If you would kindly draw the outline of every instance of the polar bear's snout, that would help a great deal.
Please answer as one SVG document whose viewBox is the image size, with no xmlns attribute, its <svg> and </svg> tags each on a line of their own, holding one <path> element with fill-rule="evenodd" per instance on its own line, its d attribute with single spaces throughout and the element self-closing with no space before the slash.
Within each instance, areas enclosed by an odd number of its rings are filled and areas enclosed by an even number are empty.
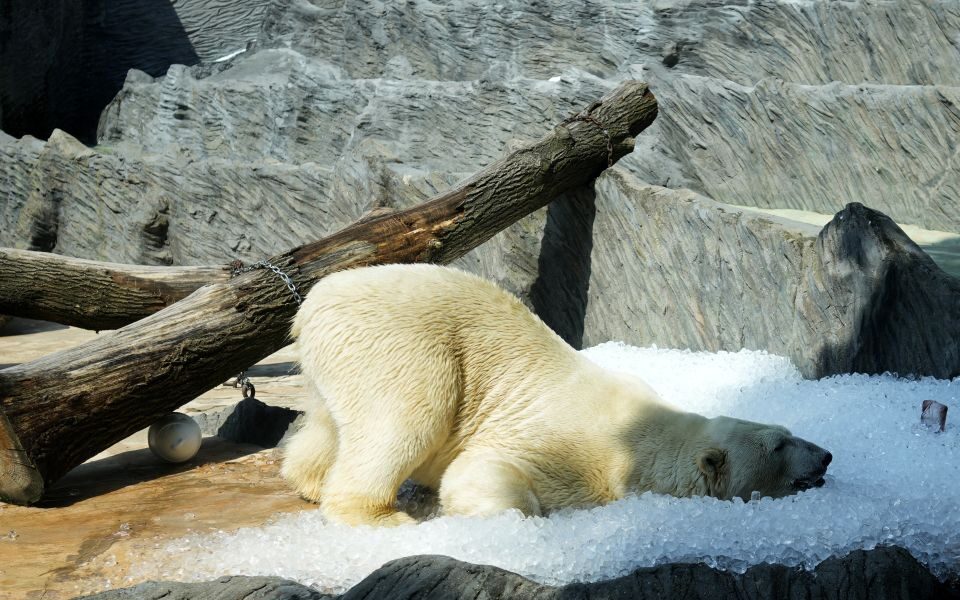
<svg viewBox="0 0 960 600">
<path fill-rule="evenodd" d="M 784 427 L 753 422 L 721 416 L 707 420 L 707 428 L 716 446 L 726 452 L 729 459 L 726 466 L 727 485 L 720 487 L 719 497 L 728 499 L 738 497 L 746 501 L 758 493 L 763 497 L 779 498 L 824 485 L 824 475 L 833 458 L 830 452 L 800 437 L 794 435 Z"/>
<path fill-rule="evenodd" d="M 796 491 L 803 491 L 815 487 L 822 487 L 825 482 L 824 476 L 829 465 L 832 461 L 832 453 L 816 445 L 801 438 L 793 438 L 798 453 L 803 455 L 801 459 L 791 462 L 795 464 L 803 465 L 804 469 L 800 476 L 793 480 L 793 486 Z"/>
</svg>

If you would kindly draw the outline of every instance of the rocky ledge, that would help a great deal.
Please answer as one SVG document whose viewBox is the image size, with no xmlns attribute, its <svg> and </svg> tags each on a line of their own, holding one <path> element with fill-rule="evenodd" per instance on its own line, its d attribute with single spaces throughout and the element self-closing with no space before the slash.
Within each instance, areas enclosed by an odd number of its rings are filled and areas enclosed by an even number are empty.
<svg viewBox="0 0 960 600">
<path fill-rule="evenodd" d="M 583 329 L 577 329 L 570 310 L 555 317 L 549 309 L 540 313 L 556 329 L 582 335 L 585 347 L 616 339 L 639 346 L 654 345 L 714 351 L 758 348 L 789 357 L 808 379 L 850 372 L 917 374 L 953 379 L 960 371 L 960 280 L 944 271 L 886 215 L 857 203 L 850 203 L 821 228 L 751 210 L 721 204 L 693 192 L 646 185 L 619 168 L 598 179 L 596 197 L 590 199 L 592 237 L 585 237 L 584 227 L 568 216 L 557 228 L 546 231 L 568 241 L 562 248 L 568 281 L 559 288 L 577 289 L 570 281 L 569 271 L 590 273 L 581 284 L 583 301 L 570 297 L 562 304 L 582 310 Z M 552 204 L 549 215 L 587 212 L 587 205 Z M 576 262 L 578 238 L 591 247 L 587 264 Z"/>
<path fill-rule="evenodd" d="M 806 600 L 810 598 L 829 600 L 946 600 L 960 598 L 960 589 L 954 584 L 941 582 L 905 550 L 895 547 L 882 547 L 867 551 L 855 551 L 842 558 L 826 559 L 812 571 L 778 565 L 761 564 L 750 568 L 741 574 L 720 571 L 703 564 L 673 564 L 641 569 L 618 579 L 594 583 L 581 583 L 555 587 L 538 584 L 514 573 L 490 566 L 469 564 L 445 556 L 415 556 L 389 562 L 340 596 L 326 595 L 291 581 L 273 577 L 225 577 L 215 581 L 202 583 L 147 582 L 131 588 L 109 591 L 84 598 L 91 600 L 331 600 L 401 600 L 471 598 L 514 600 L 662 600 L 680 598 L 687 600 Z"/>
</svg>

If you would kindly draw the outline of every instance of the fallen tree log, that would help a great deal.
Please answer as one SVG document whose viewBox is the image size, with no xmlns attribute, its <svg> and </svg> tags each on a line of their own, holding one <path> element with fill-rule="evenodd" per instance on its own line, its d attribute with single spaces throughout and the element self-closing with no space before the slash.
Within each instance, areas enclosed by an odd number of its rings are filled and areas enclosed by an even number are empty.
<svg viewBox="0 0 960 600">
<path fill-rule="evenodd" d="M 118 328 L 146 317 L 184 298 L 204 285 L 228 281 L 234 266 L 149 266 L 101 262 L 36 251 L 0 247 L 0 326 L 5 315 L 42 320 L 98 331 Z M 376 207 L 357 222 L 366 222 L 395 210 Z"/>
<path fill-rule="evenodd" d="M 228 281 L 231 271 L 229 266 L 164 267 L 107 263 L 80 259 L 43 252 L 5 248 L 0 248 L 0 314 L 45 320 L 94 330 L 115 329 L 146 317 L 184 298 L 203 285 Z"/>
<path fill-rule="evenodd" d="M 290 292 L 273 271 L 260 268 L 221 283 L 204 286 L 186 298 L 150 316 L 77 347 L 0 371 L 0 499 L 19 504 L 33 503 L 41 497 L 45 487 L 73 467 L 275 351 L 285 343 L 290 320 L 297 309 Z M 626 81 L 574 120 L 569 120 L 540 141 L 513 153 L 445 193 L 419 206 L 356 223 L 333 235 L 271 258 L 269 262 L 290 276 L 302 295 L 324 275 L 346 268 L 390 262 L 449 262 L 469 251 L 520 218 L 542 206 L 561 193 L 586 185 L 616 160 L 632 150 L 635 135 L 652 123 L 657 113 L 657 102 L 644 83 Z"/>
</svg>

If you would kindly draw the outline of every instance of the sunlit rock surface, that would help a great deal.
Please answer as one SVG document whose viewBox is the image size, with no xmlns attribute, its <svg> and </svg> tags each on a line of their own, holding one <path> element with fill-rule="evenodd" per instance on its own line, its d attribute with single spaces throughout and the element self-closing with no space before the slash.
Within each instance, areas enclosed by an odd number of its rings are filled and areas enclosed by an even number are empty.
<svg viewBox="0 0 960 600">
<path fill-rule="evenodd" d="M 636 180 L 629 193 L 604 181 L 523 219 L 456 263 L 497 281 L 522 298 L 574 345 L 620 336 L 633 342 L 708 349 L 766 348 L 791 355 L 810 376 L 857 367 L 850 360 L 820 369 L 812 350 L 801 356 L 789 348 L 805 346 L 803 315 L 785 295 L 768 308 L 777 325 L 750 308 L 770 301 L 760 290 L 778 288 L 800 255 L 773 226 L 748 250 L 721 205 L 670 203 L 667 230 L 628 204 L 665 193 L 647 185 L 689 189 L 717 202 L 769 208 L 798 208 L 832 214 L 851 202 L 863 203 L 905 223 L 960 233 L 957 169 L 960 6 L 949 2 L 738 2 L 688 1 L 549 3 L 460 1 L 455 3 L 288 0 L 230 8 L 212 0 L 193 1 L 174 8 L 196 58 L 193 66 L 173 65 L 161 77 L 154 67 L 128 71 L 124 85 L 103 112 L 95 148 L 57 131 L 46 142 L 0 136 L 0 243 L 96 259 L 154 264 L 192 264 L 254 261 L 335 231 L 376 207 L 411 207 L 536 137 L 628 77 L 650 80 L 661 105 L 660 117 L 616 168 Z M 742 268 L 720 283 L 710 263 L 696 258 L 706 220 L 718 223 L 713 249 Z M 659 318 L 639 291 L 656 290 L 650 280 L 682 292 Z M 724 325 L 679 319 L 699 297 L 718 299 L 716 319 Z M 875 367 L 945 376 L 958 366 L 918 368 L 893 361 Z M 662 249 L 642 257 L 621 242 L 659 239 Z M 955 351 L 930 342 L 931 351 L 952 360 Z M 781 260 L 765 243 L 788 249 Z M 138 3 L 119 3 L 135 15 Z"/>
</svg>

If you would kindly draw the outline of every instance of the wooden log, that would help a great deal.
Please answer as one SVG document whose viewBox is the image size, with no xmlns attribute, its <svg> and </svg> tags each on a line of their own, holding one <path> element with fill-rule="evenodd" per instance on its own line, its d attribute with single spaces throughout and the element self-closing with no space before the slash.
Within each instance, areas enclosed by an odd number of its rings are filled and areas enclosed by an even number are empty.
<svg viewBox="0 0 960 600">
<path fill-rule="evenodd" d="M 92 330 L 115 329 L 139 320 L 184 298 L 203 285 L 227 281 L 233 270 L 233 265 L 211 266 L 148 266 L 91 261 L 44 252 L 0 247 L 0 327 L 12 316 L 49 321 Z M 366 213 L 357 222 L 365 222 L 397 210 L 380 206 Z"/>
<path fill-rule="evenodd" d="M 36 251 L 0 248 L 0 314 L 45 320 L 94 330 L 115 329 L 146 317 L 182 299 L 203 285 L 228 281 L 231 271 L 229 266 L 170 267 L 129 265 L 91 261 Z"/>
<path fill-rule="evenodd" d="M 27 505 L 39 499 L 45 486 L 96 453 L 140 429 L 281 347 L 287 340 L 289 323 L 297 308 L 291 294 L 275 273 L 261 268 L 222 283 L 204 286 L 183 300 L 141 320 L 72 349 L 0 371 L 0 500 Z M 390 262 L 450 262 L 562 193 L 588 184 L 615 160 L 632 151 L 634 136 L 655 120 L 657 102 L 644 83 L 627 81 L 589 108 L 589 118 L 567 122 L 537 143 L 508 155 L 450 191 L 416 207 L 353 224 L 337 233 L 269 259 L 290 276 L 303 295 L 321 277 L 341 269 Z"/>
</svg>

